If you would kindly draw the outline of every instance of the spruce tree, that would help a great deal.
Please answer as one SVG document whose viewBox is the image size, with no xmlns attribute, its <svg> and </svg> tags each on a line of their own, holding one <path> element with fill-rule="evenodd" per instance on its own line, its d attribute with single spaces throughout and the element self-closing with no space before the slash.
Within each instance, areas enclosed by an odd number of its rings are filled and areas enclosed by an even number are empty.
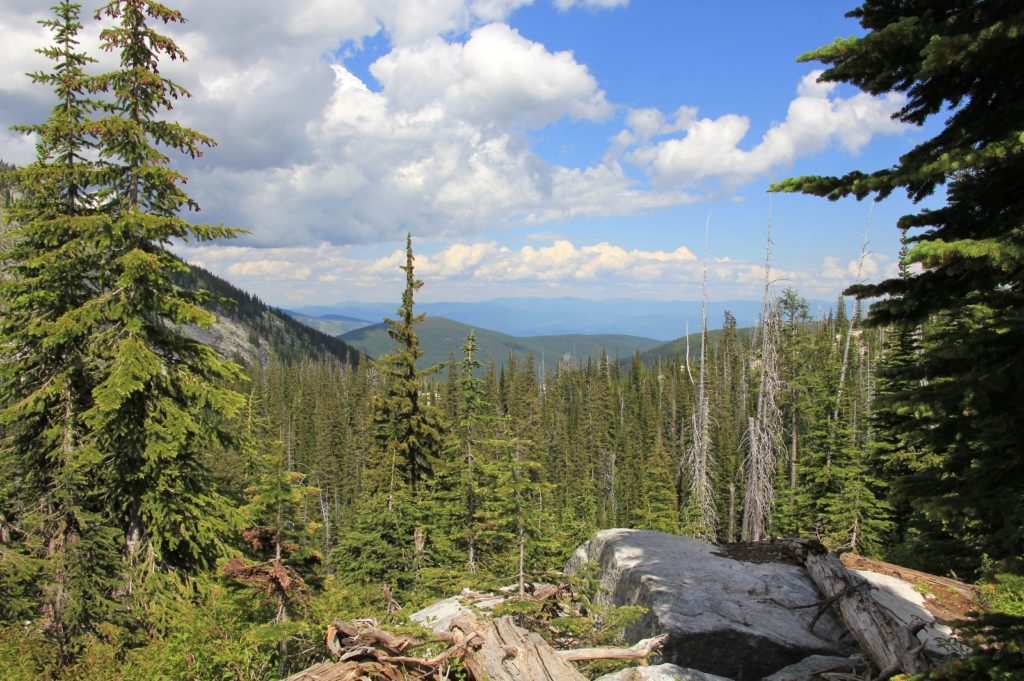
<svg viewBox="0 0 1024 681">
<path fill-rule="evenodd" d="M 88 159 L 97 142 L 89 133 L 90 118 L 99 104 L 91 97 L 94 86 L 83 69 L 93 60 L 79 50 L 77 35 L 81 28 L 78 5 L 65 1 L 53 7 L 54 17 L 40 22 L 53 33 L 53 45 L 38 51 L 54 63 L 51 71 L 29 74 L 34 83 L 52 88 L 57 101 L 45 123 L 15 128 L 38 137 L 36 162 L 9 175 L 11 204 L 3 216 L 12 223 L 6 250 L 0 256 L 7 272 L 0 282 L 0 453 L 0 525 L 21 528 L 17 535 L 23 559 L 21 566 L 33 568 L 23 575 L 0 575 L 12 587 L 28 575 L 26 587 L 42 604 L 44 630 L 55 640 L 62 660 L 70 656 L 73 638 L 113 615 L 110 593 L 119 562 L 114 533 L 105 524 L 102 491 L 93 484 L 102 459 L 88 449 L 89 434 L 82 416 L 92 406 L 90 363 L 87 346 L 95 325 L 77 315 L 100 280 L 101 228 L 107 222 L 93 195 L 99 173 L 99 165 Z"/>
<path fill-rule="evenodd" d="M 433 527 L 436 520 L 427 490 L 446 443 L 446 427 L 425 390 L 424 378 L 439 367 L 420 372 L 416 365 L 422 353 L 415 327 L 424 317 L 414 313 L 414 293 L 424 284 L 415 278 L 411 235 L 407 235 L 405 272 L 406 284 L 396 319 L 386 319 L 389 334 L 397 345 L 394 351 L 374 362 L 383 384 L 373 400 L 372 423 L 374 448 L 362 481 L 366 492 L 361 495 L 353 523 L 345 532 L 332 556 L 333 563 L 345 572 L 366 582 L 383 582 L 401 595 L 416 585 L 423 569 L 435 563 Z"/>
<path fill-rule="evenodd" d="M 462 348 L 463 356 L 458 365 L 456 385 L 458 399 L 455 412 L 458 420 L 459 446 L 459 457 L 460 485 L 465 504 L 463 535 L 467 554 L 466 566 L 471 573 L 477 571 L 476 547 L 478 528 L 476 524 L 478 463 L 478 441 L 488 416 L 488 406 L 483 395 L 483 379 L 477 375 L 483 364 L 475 357 L 478 350 L 474 333 L 471 329 Z"/>
<path fill-rule="evenodd" d="M 194 569 L 209 565 L 221 552 L 227 529 L 228 502 L 216 490 L 205 463 L 207 450 L 230 439 L 221 436 L 220 422 L 238 408 L 239 396 L 223 386 L 237 377 L 237 367 L 223 363 L 212 350 L 183 336 L 177 327 L 186 323 L 208 324 L 212 319 L 200 306 L 204 294 L 179 292 L 170 277 L 186 267 L 166 250 L 170 240 L 230 237 L 232 229 L 192 225 L 178 217 L 179 209 L 196 207 L 178 187 L 185 179 L 167 168 L 168 160 L 157 147 L 198 155 L 198 146 L 210 140 L 166 120 L 164 111 L 187 92 L 158 75 L 160 57 L 184 58 L 173 42 L 147 28 L 146 19 L 179 21 L 181 16 L 154 2 L 109 3 L 97 16 L 122 21 L 102 32 L 102 45 L 120 56 L 120 71 L 93 77 L 84 72 L 91 59 L 78 49 L 79 6 L 61 1 L 45 24 L 54 34 L 54 45 L 41 51 L 55 63 L 51 72 L 32 74 L 33 81 L 54 89 L 57 102 L 46 122 L 18 128 L 38 137 L 36 162 L 15 173 L 16 200 L 6 216 L 15 224 L 9 248 L 2 256 L 8 270 L 0 291 L 0 412 L 3 425 L 0 472 L 5 481 L 0 513 L 17 517 L 22 551 L 41 563 L 35 578 L 47 633 L 55 639 L 62 661 L 70 658 L 96 628 L 124 624 L 142 613 L 128 611 L 140 566 Z"/>
<path fill-rule="evenodd" d="M 184 335 L 183 324 L 210 325 L 214 318 L 202 308 L 204 292 L 180 290 L 172 282 L 173 275 L 188 268 L 167 249 L 172 240 L 204 241 L 235 236 L 237 229 L 187 222 L 179 213 L 199 208 L 181 188 L 186 178 L 171 168 L 163 150 L 172 150 L 194 158 L 214 143 L 210 138 L 166 119 L 166 112 L 188 91 L 159 74 L 159 61 L 185 59 L 182 49 L 150 25 L 183 22 L 182 14 L 150 0 L 113 0 L 96 11 L 96 18 L 115 22 L 101 32 L 101 48 L 118 56 L 119 68 L 94 79 L 97 87 L 111 94 L 103 117 L 94 123 L 103 170 L 97 201 L 102 218 L 92 233 L 101 252 L 96 278 L 82 286 L 89 298 L 66 315 L 70 323 L 87 327 L 89 335 L 85 350 L 89 364 L 92 404 L 82 417 L 91 435 L 88 447 L 103 464 L 103 473 L 92 483 L 102 487 L 104 500 L 123 530 L 125 557 L 130 565 L 169 566 L 191 569 L 210 565 L 221 552 L 228 525 L 229 504 L 213 485 L 203 456 L 215 446 L 230 443 L 221 423 L 240 408 L 242 396 L 226 386 L 240 375 L 237 366 L 226 362 L 211 348 Z"/>
<path fill-rule="evenodd" d="M 903 155 L 893 167 L 871 172 L 853 171 L 841 177 L 800 177 L 778 184 L 776 190 L 801 192 L 836 199 L 846 196 L 883 198 L 900 189 L 919 202 L 944 186 L 945 198 L 941 207 L 904 215 L 899 224 L 910 232 L 909 261 L 922 267 L 910 277 L 894 277 L 878 284 L 850 287 L 849 292 L 863 298 L 882 298 L 872 306 L 868 320 L 876 324 L 914 324 L 935 320 L 918 362 L 908 370 L 920 387 L 899 401 L 911 418 L 899 426 L 938 456 L 934 464 L 913 474 L 919 481 L 914 501 L 933 521 L 945 523 L 960 542 L 959 554 L 974 562 L 984 553 L 996 558 L 1024 555 L 1024 439 L 1015 424 L 1024 422 L 1024 357 L 1024 231 L 1024 145 L 1021 122 L 1024 118 L 1024 88 L 1017 69 L 1004 66 L 1024 62 L 1024 17 L 1018 2 L 948 2 L 871 0 L 849 14 L 867 31 L 862 37 L 842 39 L 800 58 L 827 63 L 823 81 L 850 83 L 874 95 L 894 90 L 907 95 L 906 104 L 894 115 L 897 120 L 919 126 L 938 116 L 945 118 L 941 131 Z"/>
<path fill-rule="evenodd" d="M 389 487 L 393 489 L 400 485 L 406 486 L 414 496 L 425 480 L 430 477 L 435 461 L 442 449 L 444 435 L 437 411 L 421 394 L 423 388 L 422 379 L 438 368 L 420 372 L 417 368 L 417 362 L 423 354 L 415 328 L 425 315 L 414 313 L 414 293 L 422 287 L 423 282 L 415 278 L 411 234 L 406 239 L 406 262 L 402 268 L 407 279 L 397 319 L 386 318 L 388 333 L 397 345 L 396 349 L 375 363 L 385 380 L 384 394 L 374 402 L 374 418 L 377 444 L 389 460 L 390 476 Z"/>
<path fill-rule="evenodd" d="M 487 436 L 487 423 L 491 418 L 483 394 L 483 379 L 476 375 L 482 364 L 475 358 L 478 351 L 474 332 L 470 331 L 462 348 L 463 357 L 455 364 L 454 376 L 450 377 L 450 403 L 445 406 L 454 419 L 452 436 L 429 484 L 429 501 L 420 501 L 419 506 L 429 506 L 430 513 L 428 531 L 431 536 L 432 561 L 437 567 L 430 572 L 441 580 L 453 579 L 464 571 L 473 574 L 478 573 L 478 536 L 480 529 L 476 516 L 479 495 L 490 493 L 481 486 L 481 471 L 487 467 L 487 454 L 481 440 Z"/>
</svg>

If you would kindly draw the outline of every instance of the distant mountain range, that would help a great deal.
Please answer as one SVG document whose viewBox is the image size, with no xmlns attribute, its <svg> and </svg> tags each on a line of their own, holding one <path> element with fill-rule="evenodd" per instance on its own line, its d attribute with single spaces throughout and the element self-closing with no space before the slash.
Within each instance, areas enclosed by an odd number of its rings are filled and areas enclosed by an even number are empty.
<svg viewBox="0 0 1024 681">
<path fill-rule="evenodd" d="M 658 301 L 627 299 L 600 301 L 569 297 L 555 298 L 523 298 L 502 298 L 477 302 L 450 302 L 416 303 L 416 312 L 426 312 L 429 317 L 442 317 L 481 329 L 489 329 L 515 337 L 574 334 L 606 334 L 627 335 L 667 341 L 700 329 L 701 301 Z M 384 317 L 395 317 L 398 301 L 389 303 L 343 302 L 331 305 L 316 305 L 297 308 L 291 313 L 322 319 L 326 315 L 339 315 L 351 320 L 382 321 Z M 708 302 L 708 328 L 721 328 L 726 309 L 735 316 L 739 327 L 755 326 L 761 307 L 760 301 L 732 300 Z M 828 309 L 832 304 L 811 301 L 812 314 L 819 308 Z"/>
<path fill-rule="evenodd" d="M 518 337 L 466 324 L 441 317 L 428 315 L 416 329 L 424 354 L 419 363 L 421 369 L 447 362 L 454 351 L 456 357 L 461 357 L 461 349 L 469 332 L 474 330 L 479 351 L 478 359 L 485 363 L 490 356 L 499 366 L 504 365 L 510 353 L 514 353 L 518 361 L 524 361 L 527 355 L 532 355 L 539 366 L 543 362 L 554 363 L 562 359 L 585 359 L 606 352 L 610 357 L 628 358 L 636 352 L 643 352 L 661 345 L 660 341 L 636 336 L 608 334 L 593 335 L 571 334 Z M 393 350 L 395 345 L 387 333 L 387 324 L 380 323 L 350 331 L 340 336 L 340 340 L 372 357 L 379 357 Z"/>
<path fill-rule="evenodd" d="M 332 336 L 337 337 L 351 331 L 373 325 L 380 320 L 372 321 L 350 317 L 338 314 L 327 314 L 320 316 L 312 316 L 293 311 L 285 310 L 288 315 L 305 325 Z"/>
</svg>

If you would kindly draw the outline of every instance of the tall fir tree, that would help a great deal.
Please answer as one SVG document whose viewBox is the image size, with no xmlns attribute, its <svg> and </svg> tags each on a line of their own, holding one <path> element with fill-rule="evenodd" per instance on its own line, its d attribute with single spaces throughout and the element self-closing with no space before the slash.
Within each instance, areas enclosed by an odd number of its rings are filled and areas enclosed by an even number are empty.
<svg viewBox="0 0 1024 681">
<path fill-rule="evenodd" d="M 414 294 L 424 283 L 415 277 L 411 234 L 406 236 L 406 263 L 402 268 L 406 281 L 397 319 L 387 319 L 388 333 L 397 345 L 394 351 L 374 362 L 382 384 L 373 400 L 372 417 L 374 452 L 364 476 L 364 490 L 352 523 L 332 555 L 334 564 L 366 582 L 379 581 L 404 594 L 418 583 L 423 569 L 436 563 L 433 527 L 436 520 L 427 488 L 446 446 L 447 430 L 439 410 L 431 401 L 424 379 L 440 367 L 419 371 L 417 362 L 423 354 L 415 327 L 425 317 L 414 313 Z"/>
<path fill-rule="evenodd" d="M 4 439 L 0 449 L 2 476 L 17 483 L 4 489 L 0 513 L 18 513 L 22 548 L 43 562 L 35 578 L 47 633 L 57 641 L 60 659 L 67 660 L 100 628 L 139 622 L 145 612 L 128 608 L 149 590 L 137 590 L 138 578 L 178 568 L 191 572 L 210 565 L 224 552 L 231 504 L 216 488 L 207 465 L 207 452 L 231 441 L 221 424 L 239 408 L 240 396 L 225 386 L 237 379 L 239 369 L 180 332 L 181 324 L 210 324 L 213 318 L 200 307 L 205 294 L 181 292 L 170 278 L 187 268 L 166 249 L 172 238 L 201 240 L 233 236 L 234 229 L 188 223 L 177 213 L 196 206 L 180 188 L 185 178 L 167 167 L 168 159 L 159 149 L 174 149 L 195 157 L 210 140 L 166 119 L 172 101 L 188 93 L 157 73 L 161 57 L 185 58 L 171 40 L 148 28 L 147 20 L 180 21 L 180 15 L 154 2 L 115 2 L 105 5 L 96 16 L 121 22 L 101 32 L 101 45 L 121 58 L 118 72 L 92 77 L 83 70 L 92 60 L 78 49 L 79 6 L 61 1 L 45 24 L 54 33 L 54 45 L 41 51 L 55 63 L 51 72 L 32 74 L 34 82 L 54 88 L 57 102 L 47 122 L 18 128 L 38 136 L 37 161 L 16 173 L 17 200 L 8 215 L 17 225 L 4 260 L 11 276 L 3 282 L 0 322 L 0 405 Z"/>
<path fill-rule="evenodd" d="M 167 119 L 166 112 L 188 91 L 159 74 L 159 61 L 186 59 L 182 49 L 150 25 L 184 22 L 180 13 L 150 0 L 113 0 L 97 10 L 96 17 L 114 22 L 100 33 L 101 48 L 118 56 L 119 68 L 96 78 L 96 86 L 111 94 L 103 117 L 94 122 L 103 169 L 98 199 L 103 219 L 94 234 L 101 251 L 97 278 L 87 288 L 90 298 L 67 315 L 70 321 L 89 327 L 88 354 L 93 383 L 91 407 L 82 415 L 91 435 L 88 447 L 105 466 L 97 481 L 109 508 L 122 523 L 125 556 L 130 565 L 192 569 L 210 565 L 223 551 L 223 540 L 230 527 L 230 504 L 213 486 L 204 457 L 215 446 L 230 443 L 223 424 L 242 405 L 242 396 L 227 386 L 239 377 L 239 366 L 224 361 L 213 349 L 186 336 L 180 328 L 187 324 L 210 326 L 214 317 L 200 306 L 208 298 L 203 291 L 184 291 L 174 286 L 171 276 L 188 268 L 167 249 L 172 239 L 199 241 L 234 237 L 238 231 L 221 225 L 191 224 L 179 214 L 199 207 L 182 189 L 185 177 L 169 167 L 169 159 L 161 150 L 172 150 L 196 159 L 213 140 Z"/>
<path fill-rule="evenodd" d="M 800 177 L 779 183 L 774 190 L 801 192 L 836 199 L 846 196 L 883 198 L 900 189 L 916 202 L 930 196 L 942 185 L 946 196 L 942 206 L 903 216 L 899 227 L 909 230 L 912 246 L 907 260 L 921 266 L 912 276 L 891 278 L 879 284 L 852 286 L 849 292 L 863 298 L 882 298 L 871 307 L 869 320 L 876 324 L 916 324 L 931 320 L 929 337 L 922 343 L 920 359 L 905 373 L 918 381 L 919 388 L 897 399 L 909 417 L 898 425 L 937 456 L 933 463 L 915 472 L 914 501 L 930 521 L 944 524 L 959 542 L 958 556 L 975 563 L 982 554 L 1000 558 L 1024 555 L 1024 440 L 1013 424 L 1024 422 L 1024 357 L 1024 154 L 1021 122 L 1024 118 L 1024 87 L 1017 70 L 1003 66 L 1024 60 L 1024 16 L 1018 2 L 999 2 L 871 0 L 850 13 L 866 31 L 862 37 L 842 39 L 800 58 L 827 63 L 822 81 L 850 83 L 874 95 L 895 90 L 908 97 L 894 118 L 919 127 L 937 116 L 946 117 L 940 131 L 902 156 L 893 167 L 868 173 L 855 170 L 841 177 Z"/>
<path fill-rule="evenodd" d="M 57 101 L 45 123 L 15 128 L 38 137 L 36 162 L 9 175 L 12 201 L 4 216 L 12 225 L 7 248 L 0 256 L 7 274 L 0 281 L 0 445 L 0 525 L 17 528 L 27 580 L 3 573 L 3 582 L 34 592 L 42 604 L 44 630 L 55 640 L 62 659 L 69 657 L 75 636 L 93 629 L 98 622 L 113 619 L 112 582 L 119 567 L 116 533 L 106 525 L 103 492 L 94 483 L 103 458 L 88 447 L 90 436 L 82 415 L 91 408 L 93 381 L 88 345 L 96 326 L 78 313 L 101 282 L 102 231 L 107 220 L 93 194 L 99 179 L 99 164 L 89 160 L 97 142 L 88 130 L 99 103 L 92 98 L 94 85 L 83 69 L 93 60 L 79 50 L 79 5 L 64 1 L 53 8 L 54 16 L 41 22 L 53 34 L 53 45 L 39 51 L 54 64 L 51 71 L 29 74 L 34 83 L 52 88 Z M 13 606 L 19 600 L 10 592 L 5 599 Z"/>
<path fill-rule="evenodd" d="M 397 319 L 386 318 L 389 335 L 397 345 L 394 351 L 375 362 L 385 381 L 384 393 L 374 403 L 374 416 L 377 444 L 390 460 L 388 464 L 391 477 L 388 484 L 393 489 L 400 485 L 406 486 L 413 496 L 431 474 L 435 461 L 440 454 L 444 443 L 443 427 L 438 412 L 423 395 L 423 379 L 439 367 L 420 372 L 416 364 L 423 354 L 415 327 L 425 316 L 414 312 L 414 294 L 424 283 L 415 278 L 411 233 L 406 241 L 406 263 L 401 269 L 405 272 L 406 283 Z"/>
</svg>

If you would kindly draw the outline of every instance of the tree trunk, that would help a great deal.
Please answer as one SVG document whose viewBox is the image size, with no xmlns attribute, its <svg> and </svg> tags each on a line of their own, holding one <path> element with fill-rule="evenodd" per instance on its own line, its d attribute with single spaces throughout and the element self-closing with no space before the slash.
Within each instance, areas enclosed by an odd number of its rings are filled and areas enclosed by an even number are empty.
<svg viewBox="0 0 1024 681">
<path fill-rule="evenodd" d="M 834 604 L 848 630 L 857 641 L 861 649 L 875 668 L 880 671 L 878 678 L 885 679 L 898 673 L 921 674 L 930 670 L 930 664 L 922 654 L 924 647 L 912 631 L 898 621 L 872 597 L 870 585 L 863 578 L 847 569 L 837 555 L 830 553 L 818 542 L 791 540 L 798 558 L 802 561 L 809 576 L 826 600 L 826 604 Z"/>
<path fill-rule="evenodd" d="M 483 643 L 478 649 L 468 652 L 462 662 L 474 679 L 492 681 L 586 681 L 584 677 L 567 661 L 558 654 L 538 635 L 515 626 L 510 617 L 505 617 L 494 621 L 482 631 Z"/>
</svg>

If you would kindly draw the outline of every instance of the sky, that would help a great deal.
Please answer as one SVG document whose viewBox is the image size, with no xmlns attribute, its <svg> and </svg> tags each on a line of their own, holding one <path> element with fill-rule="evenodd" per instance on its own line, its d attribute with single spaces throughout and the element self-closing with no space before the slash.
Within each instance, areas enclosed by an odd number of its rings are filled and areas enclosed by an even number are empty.
<svg viewBox="0 0 1024 681">
<path fill-rule="evenodd" d="M 170 111 L 175 120 L 214 137 L 220 144 L 198 160 L 175 160 L 202 210 L 193 220 L 244 228 L 251 233 L 229 242 L 173 245 L 176 252 L 275 305 L 291 308 L 346 300 L 397 301 L 403 288 L 404 237 L 412 232 L 422 301 L 461 301 L 517 296 L 693 300 L 701 297 L 706 262 L 708 296 L 714 300 L 761 299 L 769 223 L 772 241 L 770 277 L 774 291 L 792 286 L 808 299 L 829 300 L 850 284 L 894 275 L 899 245 L 896 220 L 916 207 L 899 195 L 877 203 L 767 193 L 769 184 L 790 176 L 883 168 L 936 131 L 909 127 L 890 119 L 904 98 L 896 92 L 874 98 L 849 86 L 816 82 L 822 64 L 796 61 L 799 55 L 862 30 L 844 15 L 856 3 L 803 0 L 703 2 L 687 0 L 167 0 L 189 20 L 166 30 L 186 52 L 188 61 L 164 63 L 161 71 L 193 94 Z M 48 33 L 34 22 L 47 16 L 42 0 L 4 0 L 0 36 L 0 159 L 25 164 L 34 158 L 33 139 L 8 130 L 9 125 L 45 120 L 53 95 L 23 75 L 48 64 L 34 49 L 49 44 Z M 100 23 L 87 18 L 94 3 L 87 2 L 83 46 L 95 54 Z M 113 66 L 110 56 L 98 54 L 97 72 Z"/>
</svg>

